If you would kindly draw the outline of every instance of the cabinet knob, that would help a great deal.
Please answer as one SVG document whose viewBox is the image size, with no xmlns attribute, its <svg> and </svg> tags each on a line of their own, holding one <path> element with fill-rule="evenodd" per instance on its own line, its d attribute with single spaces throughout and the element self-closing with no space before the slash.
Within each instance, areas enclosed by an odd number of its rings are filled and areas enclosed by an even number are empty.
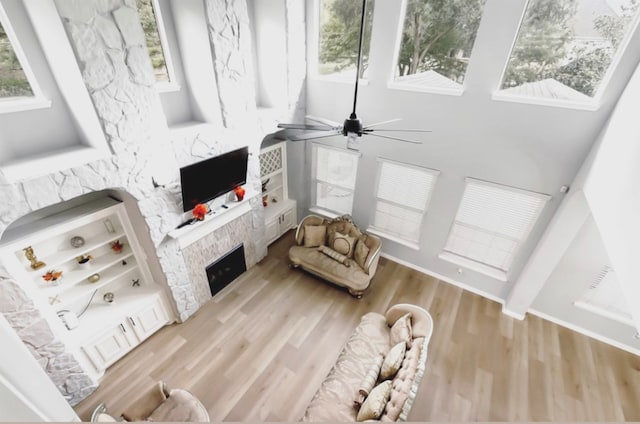
<svg viewBox="0 0 640 424">
<path fill-rule="evenodd" d="M 123 324 L 121 322 L 120 327 L 122 331 L 122 332 L 126 333 L 126 330 Z"/>
<path fill-rule="evenodd" d="M 135 328 L 136 324 L 133 318 L 131 317 L 129 317 L 129 319 L 133 327 L 134 326 Z"/>
</svg>

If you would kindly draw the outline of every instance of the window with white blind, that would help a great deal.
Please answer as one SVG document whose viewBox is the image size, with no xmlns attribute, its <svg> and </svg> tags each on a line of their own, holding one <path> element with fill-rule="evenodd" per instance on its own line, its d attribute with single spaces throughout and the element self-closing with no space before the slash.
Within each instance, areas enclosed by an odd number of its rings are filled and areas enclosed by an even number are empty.
<svg viewBox="0 0 640 424">
<path fill-rule="evenodd" d="M 352 214 L 353 196 L 356 180 L 358 161 L 361 154 L 317 144 L 313 144 L 312 193 L 314 206 L 330 213 L 345 214 Z"/>
<path fill-rule="evenodd" d="M 417 249 L 422 221 L 428 207 L 429 202 L 439 171 L 382 159 L 379 160 L 376 201 L 374 219 L 368 230 L 381 236 Z"/>
<path fill-rule="evenodd" d="M 443 252 L 440 258 L 462 265 L 505 281 L 507 272 L 520 247 L 526 240 L 550 196 L 542 194 L 474 179 L 468 178 L 459 208 Z"/>
</svg>

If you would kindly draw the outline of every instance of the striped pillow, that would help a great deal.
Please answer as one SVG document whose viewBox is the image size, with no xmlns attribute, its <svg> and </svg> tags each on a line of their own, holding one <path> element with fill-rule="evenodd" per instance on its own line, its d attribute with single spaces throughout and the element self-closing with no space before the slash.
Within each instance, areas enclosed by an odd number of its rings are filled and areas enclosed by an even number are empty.
<svg viewBox="0 0 640 424">
<path fill-rule="evenodd" d="M 350 259 L 346 256 L 326 246 L 323 245 L 318 247 L 318 250 L 326 255 L 331 258 L 339 262 L 348 267 L 349 267 L 351 263 Z"/>
</svg>

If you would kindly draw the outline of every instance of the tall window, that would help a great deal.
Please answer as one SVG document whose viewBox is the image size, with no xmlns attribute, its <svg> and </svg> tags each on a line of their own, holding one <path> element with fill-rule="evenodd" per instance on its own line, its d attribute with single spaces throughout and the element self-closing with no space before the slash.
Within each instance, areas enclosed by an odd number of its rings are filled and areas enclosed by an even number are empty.
<svg viewBox="0 0 640 424">
<path fill-rule="evenodd" d="M 508 270 L 521 245 L 525 242 L 550 196 L 506 186 L 468 178 L 461 202 L 441 258 L 464 265 L 468 265 L 481 271 L 491 270 L 490 274 L 505 277 Z"/>
<path fill-rule="evenodd" d="M 313 204 L 317 207 L 333 213 L 352 214 L 353 197 L 356 180 L 359 154 L 350 151 L 314 144 L 313 149 L 313 163 L 312 176 Z"/>
<path fill-rule="evenodd" d="M 375 211 L 373 223 L 369 230 L 400 242 L 409 242 L 411 247 L 417 248 L 423 218 L 426 213 L 431 195 L 439 172 L 411 165 L 380 159 L 379 164 Z"/>
<path fill-rule="evenodd" d="M 26 60 L 20 49 L 15 49 L 19 46 L 10 26 L 6 15 L 0 4 L 0 100 L 3 99 L 25 97 L 33 97 L 34 93 L 23 66 L 26 65 Z"/>
<path fill-rule="evenodd" d="M 357 60 L 358 46 L 362 4 L 361 0 L 319 0 L 319 34 L 318 57 L 318 75 L 331 75 L 348 79 L 354 79 Z M 368 67 L 374 0 L 367 0 L 363 46 L 363 55 L 360 78 L 364 78 Z"/>
<path fill-rule="evenodd" d="M 138 11 L 145 36 L 147 47 L 157 82 L 172 82 L 173 71 L 169 59 L 166 37 L 164 36 L 161 15 L 157 1 L 151 0 L 136 0 Z"/>
<path fill-rule="evenodd" d="M 504 93 L 524 97 L 552 98 L 573 101 L 590 101 L 597 92 L 616 56 L 621 53 L 623 41 L 634 26 L 639 4 L 638 0 L 530 0 L 527 7 L 503 80 L 502 87 Z"/>
<path fill-rule="evenodd" d="M 415 86 L 451 89 L 457 90 L 461 89 L 471 52 L 479 25 L 485 0 L 405 0 L 405 15 L 396 70 L 396 82 Z"/>
</svg>

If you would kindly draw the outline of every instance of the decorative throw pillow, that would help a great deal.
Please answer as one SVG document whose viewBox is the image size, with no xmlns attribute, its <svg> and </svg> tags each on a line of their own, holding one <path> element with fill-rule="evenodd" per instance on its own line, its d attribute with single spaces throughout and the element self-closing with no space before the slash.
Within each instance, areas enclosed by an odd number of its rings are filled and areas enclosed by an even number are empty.
<svg viewBox="0 0 640 424">
<path fill-rule="evenodd" d="M 375 387 L 371 392 L 362 405 L 357 415 L 357 421 L 360 422 L 372 419 L 378 419 L 382 414 L 389 399 L 392 388 L 392 382 L 388 380 Z"/>
<path fill-rule="evenodd" d="M 381 368 L 380 375 L 380 380 L 386 380 L 392 378 L 397 372 L 400 368 L 402 364 L 405 355 L 406 349 L 406 342 L 400 342 L 391 348 L 384 360 Z"/>
<path fill-rule="evenodd" d="M 359 238 L 355 245 L 354 254 L 354 258 L 356 262 L 361 268 L 365 267 L 367 257 L 370 249 L 366 246 L 365 241 L 366 236 L 362 236 L 364 237 Z"/>
<path fill-rule="evenodd" d="M 333 243 L 331 247 L 336 251 L 350 258 L 353 256 L 353 253 L 355 238 L 339 232 L 336 232 L 333 239 Z"/>
<path fill-rule="evenodd" d="M 350 266 L 351 262 L 349 258 L 342 254 L 337 252 L 334 250 L 326 246 L 323 245 L 318 247 L 318 250 L 326 255 L 331 258 L 339 262 L 348 267 Z"/>
<path fill-rule="evenodd" d="M 316 247 L 321 246 L 325 244 L 326 231 L 326 227 L 322 225 L 304 225 L 304 247 Z"/>
<path fill-rule="evenodd" d="M 412 340 L 411 314 L 407 313 L 398 319 L 396 321 L 391 328 L 390 333 L 390 345 L 393 346 L 401 342 L 405 342 L 408 349 L 411 348 Z"/>
</svg>

